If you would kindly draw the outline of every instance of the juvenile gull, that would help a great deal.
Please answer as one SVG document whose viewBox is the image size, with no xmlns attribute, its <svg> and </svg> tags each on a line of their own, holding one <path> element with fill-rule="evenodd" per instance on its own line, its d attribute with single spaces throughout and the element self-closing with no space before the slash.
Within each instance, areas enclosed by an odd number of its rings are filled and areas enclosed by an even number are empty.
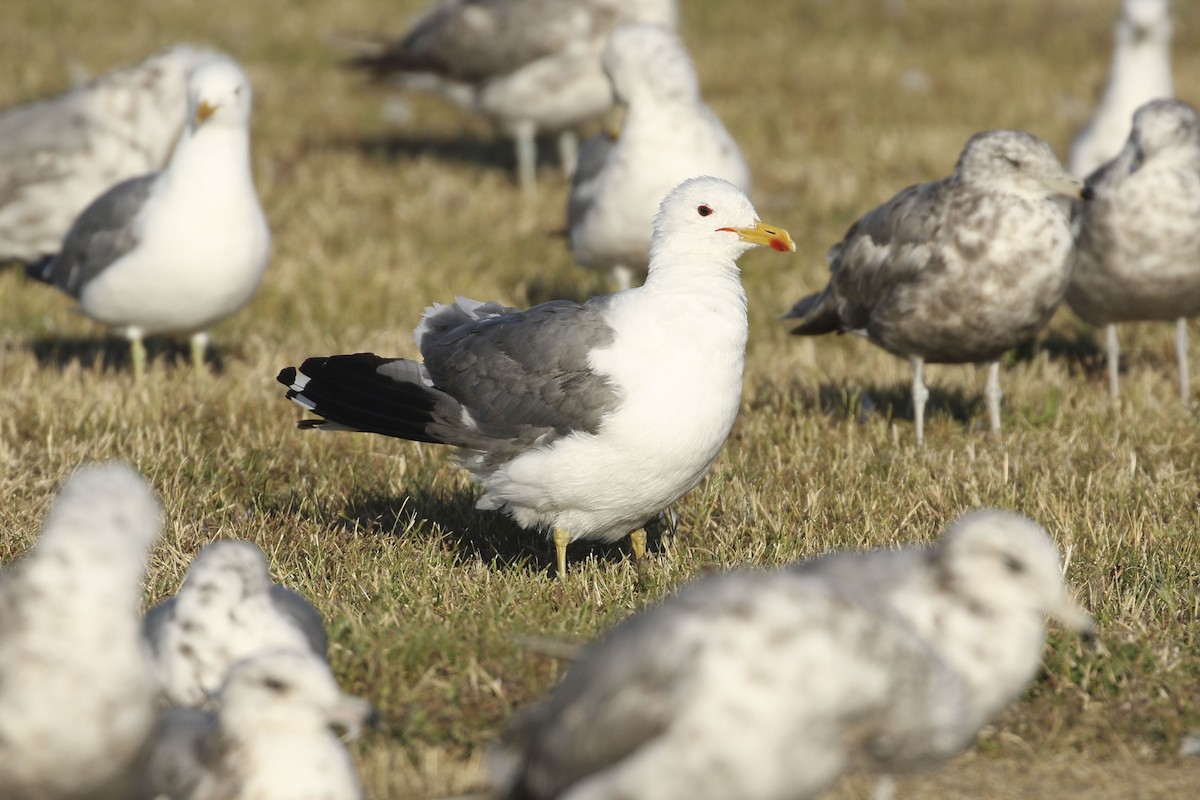
<svg viewBox="0 0 1200 800">
<path fill-rule="evenodd" d="M 342 693 L 325 661 L 309 652 L 262 653 L 235 664 L 219 693 L 216 712 L 187 707 L 170 709 L 163 717 L 136 797 L 140 800 L 359 800 L 364 795 L 350 757 L 333 729 L 335 725 L 354 734 L 368 721 L 372 711 L 366 701 Z"/>
<path fill-rule="evenodd" d="M 917 443 L 923 443 L 926 390 L 922 376 L 924 363 L 990 363 L 986 394 L 991 431 L 1000 431 L 999 356 L 1035 335 L 1052 316 L 1066 290 L 1075 254 L 1069 219 L 1054 199 L 1056 195 L 1082 196 L 1083 183 L 1064 172 L 1046 142 L 1026 132 L 1000 130 L 976 134 L 967 143 L 950 178 L 909 187 L 858 220 L 826 255 L 833 276 L 823 292 L 803 298 L 782 318 L 799 321 L 792 333 L 802 335 L 855 332 L 914 365 L 912 390 Z"/>
<path fill-rule="evenodd" d="M 142 377 L 145 364 L 144 336 L 168 333 L 190 333 L 193 363 L 201 370 L 208 339 L 205 329 L 241 308 L 251 299 L 264 273 L 270 249 L 270 233 L 252 181 L 249 150 L 250 84 L 241 69 L 230 59 L 209 59 L 188 76 L 188 126 L 163 171 L 121 182 L 94 201 L 70 228 L 59 255 L 32 273 L 36 278 L 56 285 L 79 300 L 78 310 L 92 319 L 115 328 L 130 340 L 135 377 Z"/>
<path fill-rule="evenodd" d="M 137 64 L 117 69 L 54 97 L 10 108 L 0 113 L 0 261 L 15 260 L 33 263 L 58 252 L 67 231 L 82 210 L 115 183 L 163 168 L 187 120 L 186 78 L 189 72 L 200 63 L 220 56 L 212 50 L 181 44 L 155 54 Z"/>
<path fill-rule="evenodd" d="M 704 104 L 693 65 L 680 38 L 664 27 L 650 24 L 626 24 L 613 31 L 601 60 L 612 83 L 617 105 L 626 112 L 618 136 L 596 173 L 576 175 L 568 203 L 568 226 L 571 249 L 577 261 L 585 267 L 610 271 L 620 288 L 628 288 L 646 275 L 652 226 L 661 199 L 682 180 L 700 174 L 723 178 L 749 193 L 750 173 L 737 145 L 713 112 Z M 599 142 L 610 141 L 608 133 L 598 133 Z M 597 148 L 589 141 L 584 150 Z"/>
<path fill-rule="evenodd" d="M 600 66 L 600 54 L 610 33 L 620 22 L 649 22 L 674 27 L 677 19 L 676 0 L 441 0 L 416 19 L 404 38 L 376 53 L 361 56 L 352 63 L 379 76 L 400 75 L 415 88 L 432 88 L 474 113 L 485 115 L 515 141 L 519 183 L 527 192 L 535 187 L 536 137 L 539 132 L 562 132 L 560 147 L 566 173 L 574 171 L 575 127 L 600 117 L 612 102 L 611 88 Z"/>
<path fill-rule="evenodd" d="M 565 573 L 565 546 L 575 539 L 614 541 L 635 531 L 634 553 L 641 557 L 645 539 L 641 526 L 697 484 L 715 461 L 739 408 L 747 328 L 746 298 L 735 259 L 757 244 L 794 251 L 787 232 L 761 223 L 745 194 L 725 181 L 704 177 L 685 181 L 665 198 L 655 224 L 648 278 L 643 286 L 577 303 L 558 300 L 522 310 L 460 298 L 452 305 L 432 305 L 413 335 L 424 362 L 360 354 L 307 359 L 299 369 L 288 367 L 278 374 L 291 399 L 327 419 L 301 422 L 300 426 L 367 431 L 413 440 L 458 446 L 459 461 L 484 489 L 477 508 L 505 511 L 523 527 L 546 530 L 555 543 L 559 576 Z"/>
<path fill-rule="evenodd" d="M 169 699 L 179 705 L 197 705 L 216 693 L 233 663 L 264 651 L 290 650 L 307 651 L 324 659 L 328 641 L 321 616 L 303 596 L 271 581 L 265 556 L 253 543 L 242 541 L 217 541 L 206 546 L 193 561 L 177 594 L 159 603 L 146 614 L 143 630 L 152 651 L 160 681 Z"/>
<path fill-rule="evenodd" d="M 1079 132 L 1070 149 L 1068 164 L 1072 174 L 1086 176 L 1117 155 L 1128 137 L 1134 112 L 1148 101 L 1174 96 L 1170 62 L 1170 42 L 1172 31 L 1169 0 L 1123 0 L 1115 32 L 1115 43 L 1110 74 L 1099 105 L 1091 119 Z"/>
<path fill-rule="evenodd" d="M 140 637 L 139 607 L 147 555 L 160 533 L 160 506 L 147 484 L 124 464 L 81 467 L 62 488 L 32 551 L 0 572 L 0 796 L 8 800 L 124 800 L 133 786 L 135 764 L 156 722 L 158 691 Z"/>
<path fill-rule="evenodd" d="M 1115 323 L 1138 320 L 1175 320 L 1180 395 L 1186 403 L 1189 397 L 1187 318 L 1200 314 L 1200 116 L 1193 107 L 1181 101 L 1160 98 L 1137 110 L 1129 140 L 1119 155 L 1087 179 L 1096 199 L 1084 206 L 1077 222 L 1077 262 L 1066 296 L 1067 303 L 1086 321 L 1107 328 L 1107 357 L 1111 396 L 1118 397 L 1119 345 Z"/>
</svg>

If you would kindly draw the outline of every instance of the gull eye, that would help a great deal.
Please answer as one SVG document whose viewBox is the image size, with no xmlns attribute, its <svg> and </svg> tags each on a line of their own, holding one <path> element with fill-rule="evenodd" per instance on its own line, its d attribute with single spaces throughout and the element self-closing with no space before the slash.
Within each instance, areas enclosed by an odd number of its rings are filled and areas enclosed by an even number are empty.
<svg viewBox="0 0 1200 800">
<path fill-rule="evenodd" d="M 715 212 L 711 207 L 705 204 L 701 204 L 703 205 L 698 206 L 697 211 L 700 216 L 705 217 L 710 215 Z"/>
<path fill-rule="evenodd" d="M 1004 556 L 1004 565 L 1007 570 L 1014 575 L 1023 573 L 1025 570 L 1023 563 L 1011 556 Z"/>
<path fill-rule="evenodd" d="M 270 689 L 277 692 L 282 693 L 287 689 L 286 683 L 274 677 L 270 677 L 265 680 L 265 686 Z"/>
<path fill-rule="evenodd" d="M 1010 157 L 1005 156 L 1005 160 L 1009 165 L 1015 169 L 1019 169 L 1022 167 L 1022 163 L 1020 160 Z"/>
</svg>

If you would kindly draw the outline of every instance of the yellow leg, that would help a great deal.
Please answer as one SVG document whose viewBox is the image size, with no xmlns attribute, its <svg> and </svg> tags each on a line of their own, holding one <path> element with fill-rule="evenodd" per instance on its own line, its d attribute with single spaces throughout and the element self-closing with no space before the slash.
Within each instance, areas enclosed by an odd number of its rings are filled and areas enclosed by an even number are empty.
<svg viewBox="0 0 1200 800">
<path fill-rule="evenodd" d="M 566 549 L 571 540 L 570 535 L 565 531 L 556 527 L 553 531 L 552 537 L 556 552 L 556 559 L 557 577 L 561 579 L 565 577 L 566 573 Z"/>
<path fill-rule="evenodd" d="M 140 382 L 144 377 L 147 354 L 144 343 L 140 335 L 130 336 L 131 358 L 135 382 Z"/>
<path fill-rule="evenodd" d="M 194 371 L 198 374 L 202 374 L 205 370 L 205 357 L 209 340 L 208 336 L 206 332 L 199 332 L 190 337 L 190 344 L 191 358 Z"/>
<path fill-rule="evenodd" d="M 647 535 L 644 528 L 640 528 L 630 533 L 630 541 L 631 547 L 635 560 L 640 562 L 645 558 L 647 542 Z"/>
</svg>

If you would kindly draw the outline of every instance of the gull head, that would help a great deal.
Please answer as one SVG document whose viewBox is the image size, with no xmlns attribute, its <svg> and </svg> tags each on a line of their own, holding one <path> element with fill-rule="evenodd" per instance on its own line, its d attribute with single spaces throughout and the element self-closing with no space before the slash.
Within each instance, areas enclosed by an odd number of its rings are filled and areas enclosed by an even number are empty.
<svg viewBox="0 0 1200 800">
<path fill-rule="evenodd" d="M 613 86 L 614 95 L 619 104 L 628 105 L 640 102 L 659 104 L 666 102 L 699 103 L 699 84 L 690 58 L 680 38 L 671 31 L 659 25 L 641 23 L 621 25 L 611 34 L 602 56 L 602 64 Z"/>
<path fill-rule="evenodd" d="M 1117 32 L 1119 40 L 1140 44 L 1161 44 L 1169 41 L 1171 34 L 1171 24 L 1169 0 L 1124 0 L 1118 20 Z"/>
<path fill-rule="evenodd" d="M 1092 632 L 1093 620 L 1070 596 L 1064 580 L 1058 550 L 1043 528 L 1022 515 L 993 509 L 970 512 L 956 520 L 944 535 L 937 548 L 937 554 L 949 587 L 968 605 L 987 617 L 1017 614 L 1053 617 L 1068 627 L 1085 634 Z"/>
<path fill-rule="evenodd" d="M 87 554 L 98 556 L 101 560 L 94 563 L 97 569 L 107 569 L 117 555 L 141 572 L 146 556 L 159 536 L 162 524 L 162 510 L 154 492 L 143 478 L 128 465 L 115 463 L 84 465 L 74 473 L 59 492 L 43 530 L 37 549 L 42 552 L 53 551 L 71 552 L 81 559 Z"/>
<path fill-rule="evenodd" d="M 247 75 L 230 59 L 221 57 L 209 60 L 193 69 L 188 78 L 189 125 L 192 130 L 214 126 L 243 127 L 248 124 L 252 101 L 251 87 Z"/>
<path fill-rule="evenodd" d="M 1137 150 L 1139 163 L 1161 152 L 1181 148 L 1193 154 L 1200 148 L 1200 117 L 1195 108 L 1183 101 L 1171 99 L 1158 99 L 1141 106 L 1134 114 L 1130 140 Z"/>
<path fill-rule="evenodd" d="M 754 208 L 744 193 L 728 181 L 711 177 L 695 177 L 682 182 L 664 198 L 654 222 L 651 247 L 650 270 L 655 272 L 656 262 L 684 257 L 731 265 L 741 255 L 754 246 L 766 246 L 778 251 L 795 251 L 796 247 L 787 231 L 782 228 L 761 222 Z"/>
<path fill-rule="evenodd" d="M 271 585 L 266 559 L 258 548 L 250 542 L 227 540 L 210 543 L 198 554 L 188 571 L 184 586 L 188 593 L 196 592 L 202 605 L 222 608 L 231 606 L 247 597 L 267 593 Z"/>
<path fill-rule="evenodd" d="M 1089 199 L 1090 193 L 1083 181 L 1067 173 L 1045 141 L 1027 132 L 1016 130 L 994 130 L 974 134 L 965 146 L 955 169 L 955 175 L 962 181 L 978 184 L 985 188 L 996 189 L 1032 197 L 1050 197 L 1060 195 L 1081 199 Z"/>
</svg>

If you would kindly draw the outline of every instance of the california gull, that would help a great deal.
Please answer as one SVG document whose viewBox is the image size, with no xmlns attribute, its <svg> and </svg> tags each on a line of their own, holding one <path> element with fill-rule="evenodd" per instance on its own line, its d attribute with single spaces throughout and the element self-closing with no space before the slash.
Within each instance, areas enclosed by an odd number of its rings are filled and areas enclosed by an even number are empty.
<svg viewBox="0 0 1200 800">
<path fill-rule="evenodd" d="M 612 91 L 600 65 L 600 54 L 610 32 L 621 22 L 650 22 L 673 27 L 677 20 L 676 0 L 441 0 L 416 19 L 403 38 L 380 51 L 358 57 L 353 63 L 379 76 L 398 75 L 415 88 L 432 88 L 471 111 L 486 116 L 515 141 L 519 184 L 528 191 L 535 187 L 536 137 L 539 132 L 564 132 L 559 145 L 567 174 L 574 170 L 574 127 L 599 118 L 612 103 Z"/>
<path fill-rule="evenodd" d="M 59 255 L 31 273 L 40 280 L 55 284 L 79 301 L 79 312 L 119 331 L 130 340 L 135 377 L 141 378 L 145 364 L 144 335 L 190 332 L 193 364 L 202 369 L 208 338 L 205 329 L 241 308 L 251 299 L 264 274 L 270 250 L 270 232 L 256 194 L 250 169 L 249 134 L 251 87 L 244 73 L 231 59 L 219 58 L 203 63 L 188 76 L 188 125 L 164 170 L 120 183 L 93 202 L 70 228 Z"/>
<path fill-rule="evenodd" d="M 359 800 L 364 796 L 352 760 L 333 729 L 335 725 L 355 734 L 371 718 L 371 708 L 364 700 L 342 693 L 325 661 L 310 652 L 263 653 L 236 663 L 218 694 L 215 712 L 187 707 L 170 708 L 163 717 L 136 796 L 140 800 L 337 800 Z"/>
<path fill-rule="evenodd" d="M 187 120 L 186 78 L 189 72 L 200 63 L 220 56 L 211 50 L 180 43 L 141 62 L 109 72 L 57 96 L 6 109 L 0 115 L 0 262 L 13 259 L 33 263 L 58 252 L 69 227 L 88 204 L 118 182 L 163 168 Z"/>
<path fill-rule="evenodd" d="M 196 706 L 216 693 L 233 663 L 260 652 L 289 649 L 307 651 L 324 658 L 328 644 L 322 617 L 304 596 L 271 581 L 265 556 L 254 544 L 244 541 L 222 540 L 207 545 L 193 561 L 177 594 L 160 602 L 146 614 L 143 631 L 150 645 L 163 689 L 174 704 Z"/>
<path fill-rule="evenodd" d="M 950 178 L 909 187 L 858 220 L 826 255 L 833 276 L 824 290 L 799 300 L 783 319 L 797 321 L 793 334 L 858 333 L 897 356 L 909 359 L 915 368 L 912 390 L 917 443 L 924 442 L 924 408 L 928 395 L 922 376 L 924 363 L 989 363 L 986 395 L 991 431 L 1000 431 L 999 356 L 1034 336 L 1051 318 L 1067 287 L 1074 258 L 1073 236 L 1067 214 L 1055 201 L 1056 195 L 1082 196 L 1083 183 L 1065 173 L 1045 141 L 1022 131 L 1002 130 L 978 133 L 968 141 Z"/>
<path fill-rule="evenodd" d="M 750 189 L 750 172 L 735 141 L 701 97 L 699 83 L 683 41 L 669 29 L 653 24 L 628 24 L 618 27 L 610 37 L 601 61 L 612 82 L 616 102 L 625 112 L 619 133 L 596 175 L 576 175 L 568 205 L 568 225 L 571 250 L 581 266 L 610 271 L 621 288 L 627 288 L 646 274 L 653 220 L 662 198 L 683 179 L 700 174 L 723 178 L 748 193 Z M 608 141 L 608 133 L 599 133 L 600 141 Z"/>
<path fill-rule="evenodd" d="M 307 359 L 299 369 L 288 367 L 278 374 L 291 399 L 327 419 L 301 421 L 300 426 L 375 432 L 402 438 L 458 446 L 460 462 L 484 489 L 477 508 L 505 511 L 523 527 L 546 530 L 555 543 L 559 576 L 565 574 L 565 546 L 575 539 L 614 541 L 634 531 L 635 555 L 644 552 L 644 524 L 697 484 L 714 462 L 730 430 L 740 404 L 748 310 L 736 259 L 756 244 L 794 251 L 787 232 L 762 223 L 745 195 L 726 181 L 704 177 L 685 181 L 667 196 L 656 219 L 648 279 L 643 286 L 579 303 L 554 301 L 523 310 L 465 299 L 429 308 L 413 336 L 424 360 L 389 359 L 366 353 Z"/>
<path fill-rule="evenodd" d="M 1128 142 L 1118 156 L 1089 177 L 1088 182 L 1096 197 L 1079 212 L 1077 240 L 1078 258 L 1066 296 L 1067 303 L 1087 322 L 1107 327 L 1107 357 L 1111 396 L 1118 397 L 1119 344 L 1115 327 L 1118 322 L 1141 320 L 1175 320 L 1180 393 L 1185 403 L 1189 398 L 1187 318 L 1200 314 L 1200 116 L 1193 107 L 1179 100 L 1154 100 L 1137 110 Z"/>
<path fill-rule="evenodd" d="M 1174 97 L 1170 60 L 1170 42 L 1172 31 L 1169 0 L 1123 0 L 1115 32 L 1115 44 L 1109 78 L 1098 107 L 1090 120 L 1077 135 L 1070 149 L 1068 161 L 1070 170 L 1074 175 L 1086 176 L 1118 154 L 1129 134 L 1134 111 L 1151 100 Z"/>
<path fill-rule="evenodd" d="M 141 642 L 139 605 L 148 554 L 161 529 L 161 507 L 144 480 L 124 464 L 109 464 L 80 468 L 62 488 L 32 551 L 0 572 L 0 796 L 8 800 L 76 800 L 82 797 L 112 800 L 129 797 L 135 764 L 157 719 L 158 690 Z"/>
</svg>

